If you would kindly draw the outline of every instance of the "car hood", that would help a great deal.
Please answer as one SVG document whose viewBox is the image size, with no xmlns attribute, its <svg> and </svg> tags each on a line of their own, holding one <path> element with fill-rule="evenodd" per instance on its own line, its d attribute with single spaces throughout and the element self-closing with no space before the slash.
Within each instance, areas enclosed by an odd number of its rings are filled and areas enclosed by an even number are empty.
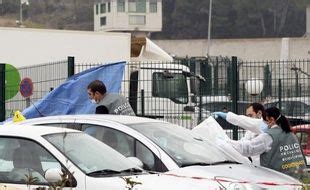
<svg viewBox="0 0 310 190">
<path fill-rule="evenodd" d="M 168 174 L 178 176 L 196 178 L 218 180 L 221 184 L 225 184 L 225 181 L 229 183 L 230 182 L 246 184 L 250 184 L 256 187 L 272 189 L 294 189 L 297 187 L 301 187 L 302 183 L 295 179 L 289 176 L 273 170 L 266 168 L 258 166 L 241 164 L 219 164 L 221 165 L 207 166 L 190 166 L 173 170 L 168 172 Z"/>
<path fill-rule="evenodd" d="M 101 177 L 87 177 L 86 184 L 87 190 L 107 189 L 112 190 L 122 190 L 129 189 L 126 187 L 130 187 L 125 181 L 125 177 L 126 179 L 130 178 L 130 181 L 141 183 L 134 186 L 134 190 L 151 190 L 166 189 L 189 190 L 191 190 L 220 189 L 220 185 L 216 181 L 210 180 L 206 180 L 202 181 L 197 179 L 186 178 L 182 178 L 168 174 L 152 174 L 148 175 L 142 175 L 122 177 L 111 177 L 107 179 L 107 177 L 99 178 Z"/>
</svg>

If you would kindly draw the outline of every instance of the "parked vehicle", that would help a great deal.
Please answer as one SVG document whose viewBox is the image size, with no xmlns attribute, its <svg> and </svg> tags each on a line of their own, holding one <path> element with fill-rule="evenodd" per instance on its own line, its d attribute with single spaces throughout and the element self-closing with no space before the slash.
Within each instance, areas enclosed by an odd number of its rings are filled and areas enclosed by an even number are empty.
<svg viewBox="0 0 310 190">
<path fill-rule="evenodd" d="M 306 159 L 307 165 L 308 166 L 310 166 L 310 124 L 306 124 L 302 125 L 299 125 L 292 127 L 292 131 L 295 133 L 298 138 L 302 150 Z"/>
<path fill-rule="evenodd" d="M 50 186 L 61 180 L 63 186 L 63 190 L 103 190 L 101 189 L 115 190 L 128 189 L 129 184 L 126 180 L 132 183 L 142 183 L 135 185 L 135 188 L 143 190 L 168 189 L 199 190 L 211 188 L 212 189 L 219 189 L 220 184 L 213 180 L 201 180 L 198 182 L 194 179 L 177 177 L 165 174 L 157 174 L 151 175 L 139 168 L 132 162 L 105 144 L 86 134 L 75 130 L 52 127 L 24 126 L 4 126 L 0 128 L 0 182 L 4 189 L 16 188 L 22 190 L 36 189 Z"/>
<path fill-rule="evenodd" d="M 291 124 L 293 125 L 297 125 L 310 123 L 310 98 L 308 97 L 291 97 L 289 98 L 282 98 L 280 103 L 278 99 L 275 99 L 269 100 L 263 105 L 267 108 L 270 107 L 275 106 L 281 109 L 282 113 L 289 119 Z"/>
<path fill-rule="evenodd" d="M 163 121 L 139 117 L 112 115 L 68 115 L 64 116 L 56 116 L 39 118 L 26 120 L 18 124 L 21 125 L 29 124 L 38 125 L 51 125 L 61 127 L 78 129 L 87 133 L 107 144 L 127 157 L 138 157 L 143 163 L 143 169 L 160 172 L 170 171 L 168 174 L 188 177 L 193 176 L 209 179 L 214 179 L 220 176 L 226 179 L 228 183 L 222 182 L 223 187 L 227 188 L 233 181 L 246 188 L 266 188 L 271 189 L 275 188 L 286 189 L 299 189 L 300 183 L 296 180 L 284 174 L 266 168 L 243 164 L 239 163 L 212 143 L 207 140 L 201 138 L 189 130 L 179 126 Z M 274 186 L 268 185 L 268 183 L 275 183 L 280 185 Z M 250 183 L 240 184 L 242 180 Z M 288 184 L 297 184 L 292 186 Z"/>
<path fill-rule="evenodd" d="M 189 128 L 196 126 L 197 122 L 194 112 L 185 109 L 188 107 L 194 107 L 194 104 L 191 100 L 190 92 L 194 90 L 191 81 L 198 77 L 199 77 L 190 72 L 189 67 L 180 64 L 168 63 L 163 64 L 159 63 L 130 63 L 126 66 L 124 78 L 122 85 L 122 94 L 126 97 L 128 97 L 129 102 L 136 114 L 136 115 L 141 116 L 168 121 Z"/>
</svg>

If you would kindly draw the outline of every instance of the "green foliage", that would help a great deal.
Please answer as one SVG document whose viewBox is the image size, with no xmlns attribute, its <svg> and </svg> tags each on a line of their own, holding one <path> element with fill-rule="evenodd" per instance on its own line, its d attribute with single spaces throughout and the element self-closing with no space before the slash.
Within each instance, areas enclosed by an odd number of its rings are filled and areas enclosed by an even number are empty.
<svg viewBox="0 0 310 190">
<path fill-rule="evenodd" d="M 306 5 L 310 4 L 310 0 L 296 0 L 292 1 L 288 0 L 213 0 L 212 13 L 211 38 L 240 38 L 263 37 L 295 37 L 304 35 L 305 31 L 305 17 Z M 95 0 L 29 0 L 30 6 L 24 5 L 23 10 L 26 27 L 52 28 L 59 29 L 93 30 L 93 4 Z M 152 34 L 152 38 L 184 39 L 191 38 L 207 38 L 208 32 L 209 0 L 163 0 L 163 31 Z M 0 16 L 15 15 L 14 21 L 19 17 L 19 4 L 20 0 L 3 0 L 3 4 L 0 5 Z M 27 23 L 31 24 L 28 27 Z"/>
<path fill-rule="evenodd" d="M 262 37 L 287 37 L 302 36 L 305 32 L 305 17 L 306 5 L 310 3 L 310 0 L 296 0 L 294 1 L 284 0 L 213 0 L 212 13 L 211 38 L 239 38 Z M 163 1 L 163 32 L 154 34 L 153 38 L 169 38 L 173 39 L 184 38 L 207 38 L 209 3 L 210 2 L 205 0 L 201 1 L 173 0 Z"/>
</svg>

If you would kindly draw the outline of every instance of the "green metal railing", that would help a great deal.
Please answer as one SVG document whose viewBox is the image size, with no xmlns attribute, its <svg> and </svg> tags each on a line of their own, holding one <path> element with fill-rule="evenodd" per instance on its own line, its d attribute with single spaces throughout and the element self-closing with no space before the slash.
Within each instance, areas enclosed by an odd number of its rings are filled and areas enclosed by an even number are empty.
<svg viewBox="0 0 310 190">
<path fill-rule="evenodd" d="M 199 58 L 184 58 L 168 63 L 130 63 L 126 64 L 125 75 L 123 80 L 121 93 L 126 96 L 136 111 L 138 115 L 151 117 L 174 122 L 188 128 L 192 128 L 212 112 L 224 110 L 232 111 L 238 114 L 244 114 L 246 105 L 251 102 L 260 102 L 268 106 L 278 106 L 294 125 L 305 123 L 309 123 L 309 111 L 310 81 L 309 77 L 310 69 L 310 60 L 280 61 L 250 61 L 238 60 L 236 56 L 231 58 L 223 57 L 213 57 L 207 58 L 201 57 Z M 99 65 L 103 63 L 75 63 L 74 57 L 68 57 L 68 60 L 28 67 L 18 68 L 21 78 L 30 77 L 34 84 L 34 92 L 31 98 L 31 103 L 41 98 L 45 95 L 75 73 L 78 73 L 89 68 Z M 0 120 L 11 116 L 12 111 L 25 109 L 27 105 L 24 98 L 19 94 L 9 100 L 5 100 L 5 70 L 4 65 L 0 65 Z M 173 89 L 179 85 L 181 78 L 174 78 L 169 75 L 169 72 L 163 75 L 162 81 L 156 83 L 171 91 L 163 94 L 154 91 L 155 79 L 159 80 L 154 73 L 163 72 L 169 70 L 168 65 L 174 65 L 175 71 L 188 70 L 187 74 L 182 73 L 187 77 L 187 84 L 191 86 L 188 94 L 177 94 L 177 89 Z M 237 138 L 238 132 L 236 127 L 231 127 L 233 130 L 233 139 Z M 170 101 L 166 101 L 165 97 L 160 99 L 155 96 L 170 96 Z M 142 67 L 149 68 L 141 74 Z M 166 85 L 162 82 L 166 80 L 170 80 Z M 188 99 L 187 104 L 181 101 Z M 197 120 L 197 122 L 189 122 L 189 120 Z M 142 87 L 142 91 L 137 91 Z"/>
</svg>

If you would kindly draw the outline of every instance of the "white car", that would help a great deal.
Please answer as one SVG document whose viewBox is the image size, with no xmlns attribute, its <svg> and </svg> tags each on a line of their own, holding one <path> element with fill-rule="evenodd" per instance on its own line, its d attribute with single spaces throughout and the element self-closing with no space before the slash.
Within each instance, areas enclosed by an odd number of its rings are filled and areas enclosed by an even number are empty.
<svg viewBox="0 0 310 190">
<path fill-rule="evenodd" d="M 248 185 L 255 189 L 254 187 L 260 188 L 277 189 L 301 189 L 301 183 L 297 180 L 291 177 L 267 168 L 238 163 L 228 155 L 211 143 L 199 137 L 189 130 L 173 124 L 163 121 L 145 118 L 129 116 L 107 115 L 68 115 L 64 116 L 52 116 L 26 120 L 20 123 L 20 125 L 29 124 L 46 125 L 50 125 L 69 128 L 74 128 L 85 132 L 93 136 L 99 140 L 107 144 L 127 157 L 138 157 L 143 163 L 143 168 L 147 170 L 161 172 L 171 171 L 169 173 L 173 175 L 207 179 L 216 179 L 226 188 L 234 182 L 243 182 L 238 184 L 244 186 Z"/>
<path fill-rule="evenodd" d="M 75 130 L 52 127 L 24 126 L 0 126 L 0 189 L 11 189 L 18 190 L 40 189 L 47 188 L 58 181 L 62 179 L 63 190 L 120 190 L 131 189 L 129 183 L 124 182 L 127 181 L 135 183 L 141 183 L 134 186 L 133 190 L 178 189 L 186 190 L 219 189 L 221 185 L 213 180 L 201 180 L 186 178 L 182 178 L 165 174 L 150 174 L 140 169 L 131 161 L 110 147 L 90 136 L 84 133 Z"/>
</svg>

